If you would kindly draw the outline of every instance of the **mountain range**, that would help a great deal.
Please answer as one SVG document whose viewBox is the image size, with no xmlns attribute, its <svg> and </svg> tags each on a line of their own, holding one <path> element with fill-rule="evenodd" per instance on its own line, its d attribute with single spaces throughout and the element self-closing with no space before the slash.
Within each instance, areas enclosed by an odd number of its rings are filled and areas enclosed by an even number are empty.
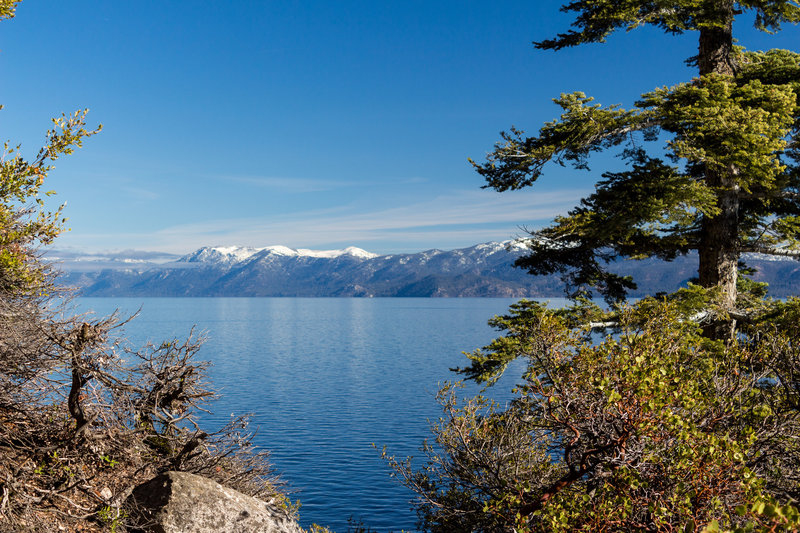
<svg viewBox="0 0 800 533">
<path fill-rule="evenodd" d="M 61 283 L 79 288 L 81 296 L 130 297 L 209 297 L 216 296 L 259 297 L 564 297 L 563 285 L 557 276 L 532 276 L 512 265 L 515 259 L 525 253 L 525 247 L 513 241 L 485 243 L 452 251 L 432 250 L 408 254 L 377 255 L 355 247 L 324 251 L 272 246 L 261 248 L 239 247 L 205 247 L 183 256 L 150 252 L 128 252 L 88 255 L 65 251 L 51 251 L 47 257 L 61 272 Z M 618 261 L 612 268 L 620 274 L 633 275 L 639 286 L 630 296 L 637 296 L 662 291 L 672 291 L 686 284 L 696 273 L 697 261 L 696 256 L 687 256 L 668 263 L 656 260 Z M 770 295 L 784 297 L 797 293 L 800 286 L 800 262 L 785 259 L 777 260 L 766 256 L 750 255 L 745 258 L 748 265 L 757 269 L 753 279 L 770 282 Z"/>
</svg>

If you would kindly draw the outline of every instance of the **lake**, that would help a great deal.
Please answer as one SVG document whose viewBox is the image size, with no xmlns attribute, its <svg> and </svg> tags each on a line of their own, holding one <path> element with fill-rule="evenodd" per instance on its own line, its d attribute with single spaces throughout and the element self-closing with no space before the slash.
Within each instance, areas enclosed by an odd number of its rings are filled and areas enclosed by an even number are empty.
<svg viewBox="0 0 800 533">
<path fill-rule="evenodd" d="M 395 481 L 373 444 L 399 457 L 418 455 L 419 446 L 430 434 L 428 420 L 436 420 L 441 413 L 434 397 L 441 382 L 455 379 L 449 368 L 467 363 L 462 353 L 486 345 L 496 334 L 486 323 L 491 316 L 504 313 L 514 300 L 487 298 L 429 299 L 418 298 L 356 299 L 315 298 L 79 298 L 79 308 L 106 315 L 118 308 L 129 315 L 141 307 L 141 315 L 126 327 L 126 335 L 136 344 L 187 335 L 193 325 L 208 336 L 200 357 L 213 363 L 209 376 L 222 397 L 212 405 L 213 415 L 203 417 L 204 427 L 216 429 L 234 414 L 251 413 L 258 433 L 254 442 L 272 452 L 272 462 L 301 503 L 300 520 L 303 527 L 315 522 L 339 532 L 347 531 L 349 517 L 377 531 L 415 531 L 416 515 L 408 503 L 415 495 Z M 495 398 L 504 399 L 520 373 L 520 365 L 498 385 Z M 474 385 L 465 394 L 478 392 Z"/>
</svg>

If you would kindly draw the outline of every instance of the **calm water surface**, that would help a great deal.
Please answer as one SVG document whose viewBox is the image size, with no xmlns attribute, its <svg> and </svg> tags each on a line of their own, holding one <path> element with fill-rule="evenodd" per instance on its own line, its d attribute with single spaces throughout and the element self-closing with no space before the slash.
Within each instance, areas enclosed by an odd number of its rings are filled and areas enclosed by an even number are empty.
<svg viewBox="0 0 800 533">
<path fill-rule="evenodd" d="M 430 435 L 427 419 L 434 420 L 441 414 L 434 397 L 440 382 L 455 378 L 448 368 L 466 364 L 462 353 L 485 345 L 495 334 L 485 323 L 492 315 L 504 313 L 514 299 L 439 299 L 157 298 L 142 299 L 80 298 L 80 308 L 106 315 L 116 309 L 131 314 L 141 307 L 141 315 L 126 328 L 127 336 L 137 343 L 186 335 L 194 325 L 209 337 L 199 355 L 213 364 L 210 377 L 222 396 L 212 405 L 213 415 L 204 418 L 206 427 L 218 427 L 233 414 L 252 413 L 254 426 L 258 426 L 257 444 L 272 451 L 272 462 L 301 502 L 300 517 L 303 526 L 316 522 L 344 533 L 350 516 L 377 531 L 415 531 L 416 516 L 408 503 L 414 495 L 395 481 L 372 442 L 399 457 L 417 454 L 422 440 Z M 519 373 L 518 368 L 499 387 L 509 390 Z"/>
</svg>

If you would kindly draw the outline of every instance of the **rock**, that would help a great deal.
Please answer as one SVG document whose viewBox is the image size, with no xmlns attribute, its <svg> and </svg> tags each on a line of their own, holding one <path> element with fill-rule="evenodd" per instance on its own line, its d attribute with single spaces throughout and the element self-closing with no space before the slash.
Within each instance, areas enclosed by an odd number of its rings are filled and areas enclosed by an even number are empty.
<svg viewBox="0 0 800 533">
<path fill-rule="evenodd" d="M 135 488 L 128 501 L 128 507 L 134 526 L 131 530 L 149 533 L 302 533 L 300 526 L 280 510 L 262 501 L 221 485 L 209 479 L 197 475 L 181 472 L 167 472 Z"/>
</svg>

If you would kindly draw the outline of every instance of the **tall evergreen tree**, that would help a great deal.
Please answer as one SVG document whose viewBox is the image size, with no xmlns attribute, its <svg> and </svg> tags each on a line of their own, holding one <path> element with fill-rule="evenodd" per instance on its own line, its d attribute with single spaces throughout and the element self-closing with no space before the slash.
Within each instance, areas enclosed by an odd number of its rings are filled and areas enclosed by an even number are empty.
<svg viewBox="0 0 800 533">
<path fill-rule="evenodd" d="M 735 16 L 754 11 L 757 29 L 776 32 L 784 22 L 800 22 L 800 4 L 793 0 L 624 0 L 580 0 L 563 5 L 562 11 L 578 13 L 569 32 L 534 44 L 540 49 L 553 50 L 602 41 L 614 31 L 652 24 L 671 34 L 698 32 L 698 55 L 688 60 L 697 67 L 699 76 L 689 82 L 645 93 L 632 109 L 596 105 L 583 93 L 562 94 L 555 102 L 564 109 L 560 119 L 543 125 L 536 137 L 526 137 L 522 131 L 511 128 L 483 164 L 473 163 L 489 187 L 501 191 L 529 186 L 539 178 L 547 161 L 587 169 L 590 153 L 617 147 L 628 164 L 626 171 L 604 173 L 594 192 L 566 215 L 558 217 L 551 226 L 531 233 L 530 253 L 516 262 L 534 274 L 560 273 L 573 296 L 597 290 L 608 300 L 620 300 L 635 285 L 632 279 L 614 274 L 607 265 L 618 258 L 658 257 L 667 261 L 695 250 L 699 256 L 698 276 L 701 287 L 717 288 L 720 307 L 736 316 L 738 264 L 743 252 L 800 257 L 800 101 L 800 54 L 784 50 L 750 52 L 734 45 L 732 26 Z M 714 337 L 732 333 L 733 321 L 722 321 L 707 332 Z"/>
<path fill-rule="evenodd" d="M 390 459 L 401 480 L 417 493 L 421 527 L 433 532 L 468 531 L 538 533 L 586 531 L 640 531 L 767 532 L 800 530 L 800 298 L 779 302 L 762 300 L 764 289 L 739 278 L 741 254 L 749 251 L 800 258 L 800 54 L 784 50 L 751 53 L 733 45 L 733 17 L 751 11 L 760 30 L 777 31 L 782 23 L 800 21 L 800 3 L 790 0 L 586 0 L 567 3 L 561 10 L 578 14 L 570 31 L 536 45 L 551 50 L 603 40 L 616 29 L 652 24 L 669 33 L 698 32 L 697 77 L 689 82 L 645 93 L 632 109 L 598 106 L 582 93 L 565 94 L 555 101 L 564 109 L 560 119 L 545 124 L 534 138 L 512 129 L 477 170 L 499 191 L 533 185 L 549 161 L 585 169 L 592 153 L 617 147 L 629 168 L 604 174 L 593 193 L 549 227 L 531 233 L 530 254 L 517 262 L 535 274 L 560 273 L 575 297 L 596 289 L 610 301 L 621 300 L 635 282 L 612 272 L 615 259 L 654 257 L 669 260 L 694 251 L 699 255 L 698 285 L 663 298 L 647 298 L 607 313 L 581 299 L 571 308 L 553 310 L 535 302 L 520 302 L 489 322 L 503 334 L 484 348 L 467 354 L 471 366 L 459 370 L 469 380 L 492 385 L 518 358 L 527 363 L 512 400 L 503 408 L 479 396 L 460 404 L 450 387 L 441 391 L 445 416 L 433 430 L 436 444 L 422 447 L 428 461 L 421 467 Z M 614 325 L 620 334 L 600 340 L 587 334 L 590 328 Z"/>
</svg>

